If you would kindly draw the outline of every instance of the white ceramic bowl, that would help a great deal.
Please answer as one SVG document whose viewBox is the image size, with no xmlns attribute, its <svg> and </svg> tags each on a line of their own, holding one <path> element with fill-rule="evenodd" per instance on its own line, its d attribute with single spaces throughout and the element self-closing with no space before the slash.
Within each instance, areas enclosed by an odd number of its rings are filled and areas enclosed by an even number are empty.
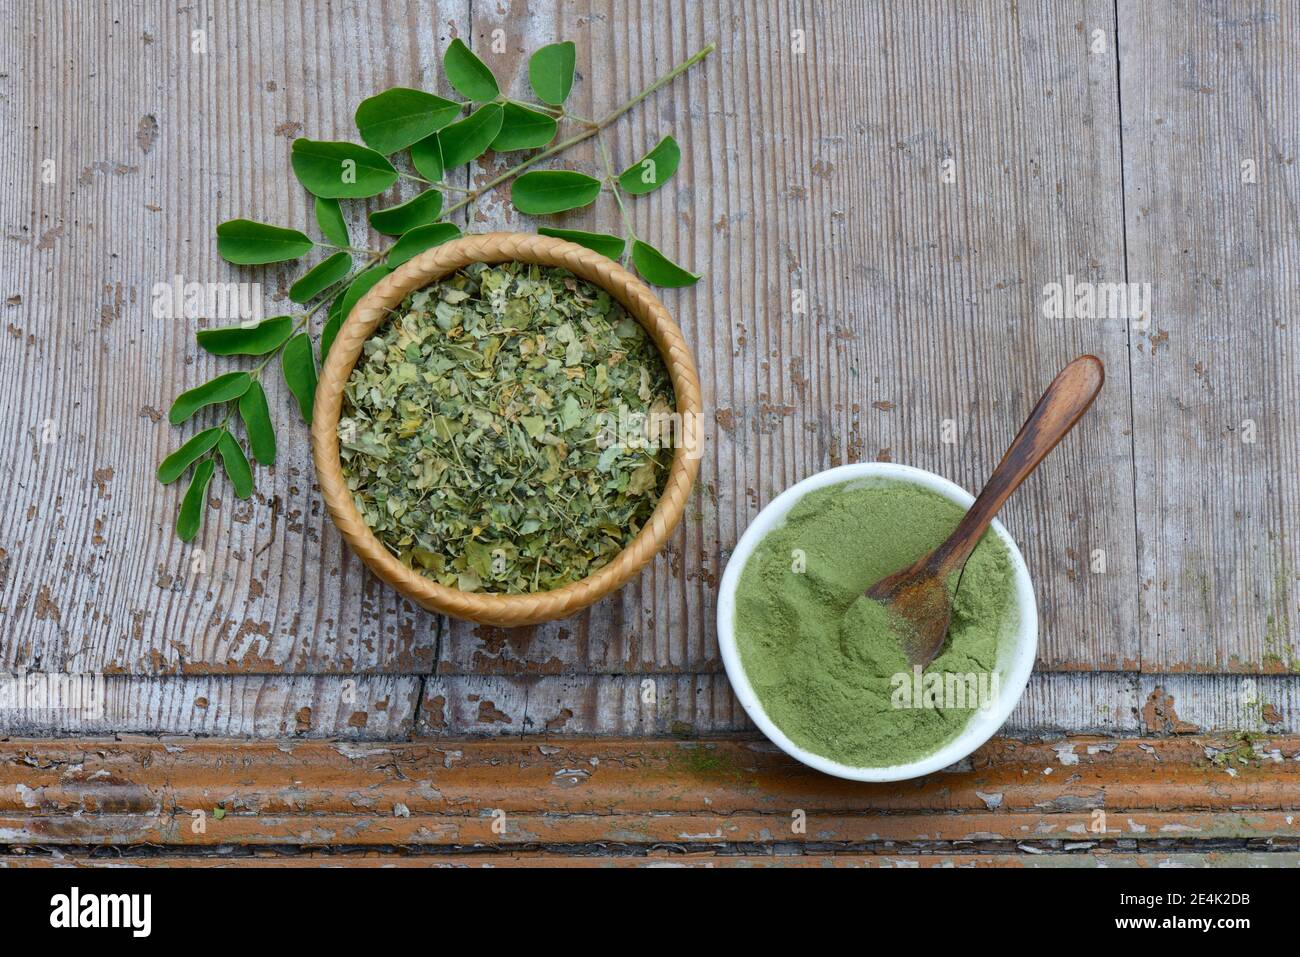
<svg viewBox="0 0 1300 957">
<path fill-rule="evenodd" d="M 1020 551 L 1002 524 L 995 520 L 991 527 L 1007 546 L 1013 567 L 1019 620 L 1014 636 L 1002 641 L 997 664 L 1000 688 L 993 707 L 975 711 L 965 728 L 955 738 L 929 756 L 913 762 L 885 767 L 857 767 L 839 763 L 796 745 L 767 715 L 744 671 L 735 636 L 735 594 L 745 563 L 762 538 L 780 523 L 803 496 L 822 487 L 868 478 L 906 481 L 935 492 L 967 509 L 975 497 L 949 480 L 928 471 L 892 463 L 858 463 L 822 471 L 792 486 L 767 505 L 749 526 L 732 553 L 721 582 L 717 619 L 720 650 L 734 693 L 750 717 L 763 733 L 786 753 L 821 772 L 852 780 L 884 782 L 910 779 L 934 772 L 962 760 L 989 739 L 1003 724 L 1022 695 L 1035 660 L 1038 629 L 1037 606 L 1029 574 Z"/>
</svg>

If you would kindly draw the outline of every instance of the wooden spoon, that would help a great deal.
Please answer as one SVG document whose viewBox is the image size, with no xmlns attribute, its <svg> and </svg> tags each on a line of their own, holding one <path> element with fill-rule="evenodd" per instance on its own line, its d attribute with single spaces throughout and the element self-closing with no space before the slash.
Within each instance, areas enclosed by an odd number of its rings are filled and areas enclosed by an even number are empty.
<svg viewBox="0 0 1300 957">
<path fill-rule="evenodd" d="M 1070 362 L 1046 389 L 981 492 L 948 539 L 912 565 L 882 579 L 866 589 L 866 596 L 884 604 L 903 622 L 903 648 L 911 664 L 925 667 L 937 656 L 945 640 L 952 612 L 952 598 L 945 584 L 960 573 L 974 548 L 1005 501 L 1079 420 L 1097 396 L 1104 381 L 1104 366 L 1096 356 L 1083 355 Z"/>
</svg>

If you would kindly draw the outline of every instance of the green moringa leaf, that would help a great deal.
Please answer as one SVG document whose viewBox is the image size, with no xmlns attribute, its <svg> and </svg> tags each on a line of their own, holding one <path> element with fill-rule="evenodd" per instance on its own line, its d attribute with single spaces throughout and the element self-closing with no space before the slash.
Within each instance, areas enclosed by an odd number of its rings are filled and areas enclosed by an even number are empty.
<svg viewBox="0 0 1300 957">
<path fill-rule="evenodd" d="M 260 356 L 272 351 L 284 343 L 291 333 L 294 319 L 290 316 L 280 316 L 266 319 L 253 326 L 237 325 L 197 331 L 196 336 L 198 344 L 206 351 L 215 355 L 241 355 Z"/>
<path fill-rule="evenodd" d="M 253 481 L 250 466 L 243 450 L 239 443 L 229 431 L 222 431 L 218 446 L 224 469 L 234 488 L 236 496 L 242 499 L 247 499 L 252 495 Z"/>
<path fill-rule="evenodd" d="M 399 205 L 371 212 L 369 216 L 370 225 L 377 231 L 386 235 L 398 236 L 413 228 L 435 222 L 441 213 L 443 199 L 440 190 L 430 188 L 420 193 L 411 199 Z"/>
<path fill-rule="evenodd" d="M 492 150 L 505 151 L 536 148 L 547 145 L 555 136 L 557 129 L 556 120 L 548 115 L 507 102 L 503 108 L 503 117 L 501 129 L 491 144 Z"/>
<path fill-rule="evenodd" d="M 284 349 L 281 356 L 282 369 L 286 383 L 297 400 L 302 417 L 309 426 L 312 421 L 312 412 L 317 381 L 317 375 L 310 336 L 306 333 L 300 333 L 291 339 Z"/>
<path fill-rule="evenodd" d="M 700 279 L 699 275 L 693 274 L 674 263 L 649 244 L 637 240 L 633 242 L 632 257 L 634 264 L 643 277 L 653 284 L 668 287 L 678 287 L 692 285 Z"/>
<path fill-rule="evenodd" d="M 215 462 L 210 458 L 205 460 L 197 467 L 182 501 L 177 518 L 175 529 L 178 537 L 185 542 L 191 541 L 196 537 L 201 526 L 207 488 L 215 470 Z"/>
<path fill-rule="evenodd" d="M 291 162 L 295 173 L 302 185 L 315 196 L 327 198 L 364 198 L 378 194 L 393 184 L 397 178 L 396 170 L 382 154 L 354 143 L 317 141 L 299 138 L 293 141 Z"/>
<path fill-rule="evenodd" d="M 471 162 L 488 149 L 501 129 L 504 113 L 500 105 L 491 103 L 483 106 L 464 119 L 441 130 L 438 135 L 441 148 L 444 169 L 449 169 Z"/>
<path fill-rule="evenodd" d="M 362 101 L 355 114 L 355 120 L 362 139 L 369 147 L 383 154 L 390 154 L 405 148 L 435 132 L 454 120 L 460 113 L 461 107 L 458 103 L 418 90 L 400 87 L 394 87 Z"/>
<path fill-rule="evenodd" d="M 673 137 L 669 135 L 664 137 L 646 156 L 622 173 L 619 178 L 619 185 L 625 192 L 636 195 L 649 193 L 663 185 L 676 171 L 680 163 L 681 155 L 679 146 Z"/>
<path fill-rule="evenodd" d="M 529 82 L 539 100 L 550 105 L 559 106 L 566 100 L 571 90 L 574 78 L 576 57 L 576 48 L 574 42 L 566 41 L 545 46 L 536 51 L 529 60 Z"/>
<path fill-rule="evenodd" d="M 463 41 L 458 38 L 452 41 L 444 54 L 443 67 L 449 81 L 456 90 L 471 101 L 484 102 L 495 99 L 499 94 L 498 84 L 490 69 L 475 55 Z"/>
<path fill-rule="evenodd" d="M 333 342 L 346 317 L 342 311 L 342 307 L 346 298 L 347 290 L 343 291 L 332 302 L 327 314 L 327 320 L 322 329 L 319 349 L 322 368 L 326 361 Z"/>
<path fill-rule="evenodd" d="M 300 231 L 243 219 L 224 221 L 217 226 L 218 248 L 219 255 L 228 262 L 240 265 L 256 265 L 294 260 L 304 255 L 315 245 L 312 240 Z"/>
<path fill-rule="evenodd" d="M 330 287 L 346 278 L 352 267 L 352 258 L 350 253 L 341 250 L 319 263 L 296 281 L 290 289 L 289 296 L 293 302 L 301 304 L 306 303 Z"/>
<path fill-rule="evenodd" d="M 253 381 L 238 403 L 238 411 L 248 436 L 250 449 L 255 459 L 263 465 L 271 465 L 275 463 L 277 451 L 274 431 L 264 390 L 258 381 Z"/>
<path fill-rule="evenodd" d="M 329 198 L 315 197 L 315 214 L 318 225 L 322 233 L 330 244 L 346 248 L 351 246 L 348 228 L 337 199 Z"/>
<path fill-rule="evenodd" d="M 576 230 L 543 227 L 538 229 L 539 234 L 562 239 L 584 246 L 608 258 L 616 260 L 622 255 L 625 247 L 625 240 L 621 237 L 600 233 L 595 233 Z"/>
<path fill-rule="evenodd" d="M 421 140 L 410 147 L 409 153 L 412 163 L 419 175 L 432 182 L 439 182 L 443 178 L 444 168 L 440 138 L 439 134 L 435 133 Z"/>
<path fill-rule="evenodd" d="M 211 449 L 217 443 L 224 431 L 221 427 L 214 427 L 202 431 L 193 436 L 170 455 L 166 457 L 158 467 L 157 476 L 158 481 L 164 484 L 169 484 L 180 478 L 194 461 Z"/>
<path fill-rule="evenodd" d="M 512 185 L 511 198 L 514 205 L 521 212 L 532 215 L 553 213 L 583 207 L 594 201 L 601 189 L 599 180 L 584 174 L 568 170 L 529 171 L 519 176 Z"/>
<path fill-rule="evenodd" d="M 336 298 L 329 311 L 327 321 L 322 330 L 320 342 L 320 352 L 322 365 L 327 357 L 339 330 L 355 305 L 369 290 L 391 271 L 385 266 L 377 265 L 363 272 L 356 277 L 343 294 Z"/>
<path fill-rule="evenodd" d="M 401 236 L 388 252 L 386 263 L 389 269 L 393 269 L 425 250 L 460 236 L 460 228 L 451 223 L 435 223 L 414 228 Z"/>
<path fill-rule="evenodd" d="M 248 389 L 252 380 L 247 372 L 232 372 L 217 377 L 194 389 L 184 392 L 176 398 L 169 412 L 169 422 L 174 425 L 182 423 L 203 407 L 238 398 Z"/>
<path fill-rule="evenodd" d="M 359 274 L 348 287 L 341 305 L 342 314 L 345 319 L 362 297 L 391 271 L 388 267 L 381 265 L 376 265 Z"/>
</svg>

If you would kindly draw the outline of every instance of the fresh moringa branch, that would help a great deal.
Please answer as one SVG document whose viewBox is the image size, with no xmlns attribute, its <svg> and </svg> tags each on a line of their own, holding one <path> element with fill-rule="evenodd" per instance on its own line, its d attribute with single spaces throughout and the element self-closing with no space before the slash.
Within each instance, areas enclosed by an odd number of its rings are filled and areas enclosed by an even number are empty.
<svg viewBox="0 0 1300 957">
<path fill-rule="evenodd" d="M 586 207 L 606 188 L 613 192 L 623 223 L 623 236 L 547 227 L 539 231 L 584 245 L 615 260 L 630 261 L 650 283 L 685 287 L 700 279 L 633 234 L 624 197 L 650 193 L 672 178 L 681 158 L 677 142 L 669 135 L 618 176 L 602 141 L 603 180 L 572 170 L 532 168 L 601 133 L 640 103 L 716 50 L 711 43 L 596 121 L 575 116 L 564 108 L 575 78 L 576 48 L 572 42 L 554 43 L 537 50 L 529 60 L 529 83 L 539 103 L 528 103 L 506 97 L 491 70 L 459 39 L 446 49 L 442 64 L 449 83 L 464 99 L 448 99 L 416 89 L 396 87 L 367 98 L 355 112 L 362 142 L 295 140 L 291 151 L 294 174 L 313 197 L 316 224 L 324 239 L 314 240 L 306 232 L 245 219 L 228 220 L 217 227 L 218 252 L 227 262 L 242 266 L 294 261 L 319 248 L 327 255 L 292 284 L 289 299 L 312 308 L 304 314 L 198 332 L 199 345 L 213 354 L 251 356 L 258 360 L 248 371 L 225 373 L 176 398 L 168 418 L 177 425 L 209 407 L 226 406 L 219 424 L 195 434 L 159 465 L 158 480 L 170 484 L 193 470 L 175 525 L 179 537 L 190 542 L 199 532 L 208 487 L 219 459 L 238 496 L 248 498 L 253 492 L 251 466 L 232 425 L 240 419 L 254 460 L 268 466 L 276 460 L 276 439 L 260 373 L 277 359 L 304 421 L 310 424 L 318 362 L 310 329 L 311 318 L 329 306 L 319 338 L 319 361 L 323 363 L 338 329 L 357 301 L 389 272 L 418 253 L 461 234 L 447 218 L 509 181 L 513 206 L 527 215 L 545 215 Z M 385 251 L 353 243 L 340 201 L 375 198 L 401 180 L 419 184 L 423 190 L 395 205 L 367 213 L 370 229 L 396 239 Z M 446 170 L 473 162 L 487 152 L 536 151 L 480 187 L 471 189 L 444 183 Z M 414 173 L 398 170 L 389 157 L 405 151 Z M 579 131 L 555 143 L 561 121 L 578 125 Z M 446 193 L 459 198 L 444 206 Z M 358 268 L 352 255 L 366 256 Z"/>
</svg>

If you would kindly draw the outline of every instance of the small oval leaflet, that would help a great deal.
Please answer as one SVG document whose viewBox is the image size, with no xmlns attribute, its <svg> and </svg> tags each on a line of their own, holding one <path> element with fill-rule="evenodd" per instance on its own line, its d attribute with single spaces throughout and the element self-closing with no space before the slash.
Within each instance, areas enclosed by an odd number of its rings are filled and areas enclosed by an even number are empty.
<svg viewBox="0 0 1300 957">
<path fill-rule="evenodd" d="M 293 142 L 291 160 L 295 174 L 304 187 L 315 196 L 327 198 L 366 198 L 382 192 L 397 180 L 396 170 L 382 154 L 363 146 L 348 142 L 316 141 L 299 137 Z"/>
<path fill-rule="evenodd" d="M 181 424 L 202 408 L 206 406 L 232 400 L 244 394 L 252 383 L 251 377 L 245 372 L 231 372 L 217 377 L 194 389 L 184 392 L 176 398 L 169 412 L 169 422 L 174 425 Z"/>
<path fill-rule="evenodd" d="M 303 304 L 314 298 L 325 290 L 346 278 L 351 269 L 352 259 L 349 253 L 340 251 L 319 263 L 294 283 L 289 292 L 290 299 L 296 303 Z"/>
<path fill-rule="evenodd" d="M 530 57 L 528 70 L 530 85 L 540 101 L 553 106 L 561 106 L 571 91 L 575 73 L 576 47 L 571 40 L 543 46 Z"/>
<path fill-rule="evenodd" d="M 435 133 L 411 146 L 409 153 L 412 163 L 419 175 L 432 182 L 438 182 L 442 180 L 444 173 L 440 136 Z"/>
<path fill-rule="evenodd" d="M 405 148 L 437 131 L 451 122 L 459 115 L 461 108 L 457 103 L 423 91 L 401 87 L 394 87 L 366 99 L 358 106 L 355 116 L 356 124 L 363 140 L 369 147 L 383 154 L 390 154 Z"/>
<path fill-rule="evenodd" d="M 223 430 L 218 443 L 218 450 L 221 456 L 223 467 L 234 488 L 236 496 L 242 499 L 250 499 L 253 489 L 253 481 L 250 466 L 241 446 L 231 433 Z"/>
<path fill-rule="evenodd" d="M 600 191 L 600 181 L 588 175 L 568 170 L 527 171 L 512 183 L 511 196 L 512 203 L 521 212 L 532 215 L 546 214 L 579 208 L 587 205 L 594 201 Z"/>
<path fill-rule="evenodd" d="M 286 383 L 297 400 L 303 420 L 310 425 L 312 421 L 312 415 L 317 378 L 310 336 L 305 333 L 300 333 L 292 338 L 284 348 L 281 358 L 282 369 Z"/>
<path fill-rule="evenodd" d="M 443 63 L 444 71 L 449 81 L 455 89 L 471 101 L 482 102 L 493 100 L 499 95 L 499 88 L 496 80 L 490 69 L 469 48 L 463 41 L 458 38 L 452 41 L 444 55 Z"/>
<path fill-rule="evenodd" d="M 566 240 L 581 245 L 616 261 L 622 255 L 626 244 L 623 238 L 607 234 L 547 227 L 539 227 L 539 234 Z"/>
<path fill-rule="evenodd" d="M 302 232 L 244 219 L 224 221 L 217 226 L 218 254 L 229 263 L 241 265 L 257 265 L 287 261 L 299 258 L 315 247 L 313 241 Z"/>
<path fill-rule="evenodd" d="M 547 145 L 554 137 L 557 131 L 557 123 L 555 119 L 542 113 L 508 102 L 503 108 L 503 117 L 501 129 L 491 145 L 492 150 L 507 151 L 537 148 Z"/>
<path fill-rule="evenodd" d="M 260 356 L 275 350 L 287 340 L 293 329 L 293 318 L 289 316 L 280 316 L 266 319 L 251 327 L 239 325 L 200 330 L 196 334 L 197 343 L 206 351 L 215 355 L 239 355 Z"/>
<path fill-rule="evenodd" d="M 187 543 L 196 537 L 201 526 L 207 488 L 215 470 L 215 462 L 210 457 L 199 464 L 182 501 L 176 523 L 176 532 L 179 539 Z"/>
<path fill-rule="evenodd" d="M 389 268 L 393 269 L 425 250 L 460 236 L 460 228 L 451 223 L 434 223 L 434 224 L 418 227 L 401 236 L 388 253 L 386 264 Z"/>
<path fill-rule="evenodd" d="M 664 137 L 646 156 L 623 172 L 619 178 L 619 185 L 625 192 L 635 195 L 647 194 L 657 189 L 670 179 L 676 171 L 680 163 L 681 156 L 680 147 L 671 135 Z"/>
<path fill-rule="evenodd" d="M 386 266 L 377 265 L 358 275 L 343 294 L 336 298 L 329 311 L 327 321 L 322 330 L 320 345 L 321 362 L 325 362 L 338 331 L 355 305 L 368 291 L 391 271 Z"/>
<path fill-rule="evenodd" d="M 500 131 L 503 119 L 503 111 L 500 105 L 491 103 L 481 107 L 464 119 L 445 128 L 438 133 L 444 169 L 451 169 L 474 160 L 488 149 Z"/>
<path fill-rule="evenodd" d="M 679 287 L 692 285 L 700 279 L 699 275 L 693 274 L 671 261 L 659 251 L 643 241 L 637 240 L 633 242 L 632 257 L 637 270 L 649 281 L 657 285 L 668 287 Z"/>
<path fill-rule="evenodd" d="M 157 480 L 164 484 L 169 484 L 180 478 L 194 461 L 210 450 L 219 440 L 224 432 L 222 428 L 214 427 L 202 431 L 193 436 L 178 449 L 163 460 L 157 471 Z"/>
<path fill-rule="evenodd" d="M 318 226 L 326 239 L 334 245 L 346 248 L 351 245 L 347 225 L 341 210 L 338 200 L 333 198 L 315 197 L 314 211 Z"/>
<path fill-rule="evenodd" d="M 264 465 L 271 465 L 275 464 L 277 449 L 274 431 L 264 390 L 259 382 L 253 381 L 238 403 L 238 411 L 248 436 L 250 449 L 255 460 Z"/>
<path fill-rule="evenodd" d="M 413 228 L 435 222 L 441 213 L 443 202 L 442 194 L 436 189 L 427 189 L 409 200 L 396 206 L 374 211 L 369 214 L 369 222 L 375 230 L 386 235 L 399 236 Z"/>
</svg>

